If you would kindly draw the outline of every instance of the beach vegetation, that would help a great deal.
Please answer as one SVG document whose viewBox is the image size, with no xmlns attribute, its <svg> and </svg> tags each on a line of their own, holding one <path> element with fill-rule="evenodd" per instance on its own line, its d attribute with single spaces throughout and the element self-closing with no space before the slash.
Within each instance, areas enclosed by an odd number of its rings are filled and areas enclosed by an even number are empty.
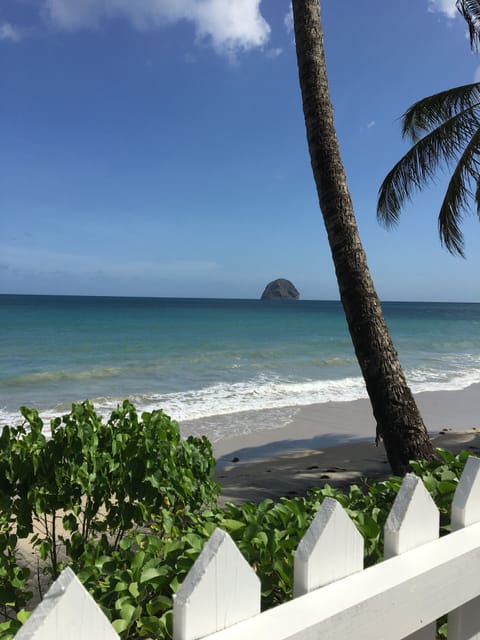
<svg viewBox="0 0 480 640">
<path fill-rule="evenodd" d="M 383 528 L 402 481 L 398 475 L 383 481 L 355 483 L 344 490 L 327 485 L 309 490 L 308 496 L 219 506 L 217 501 L 218 487 L 211 478 L 215 464 L 209 442 L 203 438 L 180 439 L 178 425 L 161 411 L 139 415 L 127 400 L 104 422 L 88 402 L 74 405 L 70 413 L 51 422 L 51 438 L 46 437 L 37 411 L 22 409 L 23 425 L 5 428 L 0 443 L 0 602 L 5 621 L 0 623 L 0 639 L 12 638 L 35 605 L 34 590 L 40 596 L 63 567 L 70 566 L 110 620 L 121 638 L 172 638 L 173 596 L 217 526 L 228 532 L 261 580 L 263 610 L 292 599 L 294 552 L 326 496 L 338 500 L 362 534 L 365 542 L 365 566 L 370 566 L 383 558 Z M 449 515 L 454 492 L 470 451 L 454 455 L 439 448 L 436 461 L 412 461 L 412 469 L 422 479 L 441 512 L 441 534 L 449 531 Z M 18 548 L 21 538 L 29 539 L 38 564 L 27 563 Z M 59 456 L 60 443 L 65 447 L 63 456 Z M 133 447 L 128 447 L 131 427 Z M 135 505 L 145 497 L 139 510 Z M 119 505 L 119 495 L 126 506 Z"/>
<path fill-rule="evenodd" d="M 402 136 L 410 140 L 412 146 L 387 174 L 379 190 L 377 209 L 377 216 L 380 222 L 389 227 L 398 224 L 402 207 L 418 191 L 429 183 L 440 168 L 452 168 L 447 188 L 438 215 L 438 228 L 441 242 L 452 255 L 464 256 L 464 238 L 461 227 L 465 215 L 471 212 L 472 206 L 480 217 L 480 83 L 476 82 L 439 92 L 420 100 L 407 109 L 402 118 Z M 475 0 L 457 0 L 457 8 L 466 20 L 469 28 L 471 47 L 478 50 L 480 42 L 480 3 Z"/>
<path fill-rule="evenodd" d="M 327 76 L 320 9 L 320 0 L 292 0 L 296 50 L 306 130 L 312 169 L 335 268 L 340 296 L 357 359 L 363 375 L 377 425 L 377 439 L 383 440 L 389 463 L 394 474 L 403 475 L 409 468 L 410 460 L 433 459 L 435 454 L 422 418 L 409 388 L 383 314 L 367 263 L 366 255 L 361 242 L 337 138 Z"/>
<path fill-rule="evenodd" d="M 98 415 L 90 401 L 74 404 L 70 412 L 52 420 L 48 429 L 36 410 L 24 407 L 20 409 L 23 421 L 15 426 L 5 426 L 0 436 L 0 602 L 6 616 L 21 610 L 30 599 L 33 581 L 39 595 L 67 564 L 84 574 L 85 580 L 94 573 L 89 561 L 107 576 L 112 570 L 118 552 L 123 557 L 130 547 L 128 542 L 134 532 L 155 528 L 156 535 L 165 536 L 174 526 L 180 527 L 185 519 L 216 502 L 219 488 L 213 477 L 215 463 L 210 442 L 204 437 L 181 438 L 179 425 L 161 410 L 139 414 L 127 399 L 105 420 Z M 37 559 L 38 569 L 36 578 L 18 559 L 16 548 L 20 539 L 27 539 Z M 139 588 L 145 583 L 158 582 L 158 575 L 154 580 L 155 567 L 142 563 L 140 553 L 135 562 L 140 563 Z M 123 618 L 130 609 L 119 607 Z M 105 577 L 98 583 L 104 586 Z"/>
</svg>

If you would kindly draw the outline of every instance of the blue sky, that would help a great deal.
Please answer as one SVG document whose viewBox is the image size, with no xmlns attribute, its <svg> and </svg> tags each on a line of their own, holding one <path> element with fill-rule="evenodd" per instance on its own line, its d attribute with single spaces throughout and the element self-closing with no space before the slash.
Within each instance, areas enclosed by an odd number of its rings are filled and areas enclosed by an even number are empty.
<svg viewBox="0 0 480 640">
<path fill-rule="evenodd" d="M 0 293 L 258 298 L 267 282 L 278 277 L 291 278 L 305 299 L 337 299 L 337 287 L 310 168 L 299 92 L 289 0 L 1 0 L 0 15 Z M 408 146 L 400 137 L 399 117 L 412 102 L 443 89 L 471 82 L 479 72 L 480 58 L 471 53 L 464 23 L 451 0 L 422 0 L 350 2 L 322 1 L 327 63 L 338 134 L 361 235 L 378 292 L 383 300 L 480 301 L 480 226 L 475 215 L 465 219 L 466 260 L 452 257 L 440 245 L 435 222 L 446 178 L 418 197 L 404 210 L 399 228 L 388 231 L 378 225 L 375 214 L 376 194 L 383 177 Z"/>
</svg>

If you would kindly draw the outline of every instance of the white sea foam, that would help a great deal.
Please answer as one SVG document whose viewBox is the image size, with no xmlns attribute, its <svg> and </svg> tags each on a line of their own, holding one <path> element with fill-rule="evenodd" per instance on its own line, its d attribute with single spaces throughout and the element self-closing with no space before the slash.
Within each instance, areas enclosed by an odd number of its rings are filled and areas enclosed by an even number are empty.
<svg viewBox="0 0 480 640">
<path fill-rule="evenodd" d="M 214 384 L 201 389 L 162 394 L 142 394 L 128 396 L 139 411 L 150 411 L 161 408 L 168 414 L 180 422 L 210 418 L 245 412 L 272 410 L 279 410 L 286 407 L 297 407 L 333 401 L 346 402 L 367 397 L 364 383 L 361 377 L 349 377 L 340 379 L 295 381 L 272 377 L 262 374 L 247 382 L 227 383 Z M 480 382 L 480 367 L 473 366 L 469 369 L 457 369 L 452 366 L 448 369 L 441 369 L 430 367 L 420 367 L 406 374 L 413 392 L 459 390 Z M 122 401 L 123 397 L 101 397 L 92 399 L 97 410 L 101 415 L 106 416 Z M 70 407 L 66 404 L 41 410 L 41 416 L 46 421 L 55 416 L 68 412 Z M 19 414 L 4 409 L 0 409 L 0 424 L 11 424 L 19 421 Z"/>
<path fill-rule="evenodd" d="M 139 402 L 149 410 L 159 406 L 180 421 L 248 411 L 255 411 L 292 406 L 301 406 L 335 400 L 343 401 L 354 400 L 366 395 L 362 378 L 348 378 L 337 380 L 315 380 L 300 382 L 291 382 L 260 376 L 252 382 L 228 384 L 220 383 L 200 390 L 160 395 L 143 396 L 133 400 Z"/>
</svg>

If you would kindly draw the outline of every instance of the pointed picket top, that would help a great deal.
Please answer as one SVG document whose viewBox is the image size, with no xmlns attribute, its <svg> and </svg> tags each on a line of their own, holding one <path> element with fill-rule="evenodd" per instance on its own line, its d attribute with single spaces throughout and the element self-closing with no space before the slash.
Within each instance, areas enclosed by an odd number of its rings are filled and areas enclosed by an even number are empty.
<svg viewBox="0 0 480 640">
<path fill-rule="evenodd" d="M 302 539 L 295 553 L 294 572 L 294 597 L 298 597 L 327 584 L 362 570 L 363 566 L 363 538 L 340 504 L 336 500 L 326 497 L 309 528 Z"/>
<path fill-rule="evenodd" d="M 467 459 L 463 472 L 456 489 L 451 510 L 451 525 L 453 531 L 461 529 L 480 521 L 480 459 L 472 456 Z M 480 599 L 478 596 L 461 607 L 450 612 L 448 616 L 448 638 L 452 640 L 461 640 L 478 638 L 478 613 L 480 605 Z"/>
<path fill-rule="evenodd" d="M 77 640 L 90 640 L 94 638 L 100 640 L 120 640 L 108 619 L 86 590 L 70 568 L 66 568 L 52 585 L 42 601 L 23 625 L 15 636 L 15 640 L 63 640 L 68 637 Z"/>
<path fill-rule="evenodd" d="M 457 486 L 452 504 L 451 519 L 452 530 L 457 530 L 480 521 L 480 458 L 471 456 L 467 460 L 460 480 Z"/>
<path fill-rule="evenodd" d="M 386 522 L 384 532 L 384 555 L 385 559 L 398 555 L 435 539 L 439 537 L 439 512 L 433 500 L 423 484 L 422 480 L 413 474 L 406 474 Z"/>
<path fill-rule="evenodd" d="M 260 611 L 260 580 L 241 554 L 229 535 L 220 529 L 216 529 L 198 557 L 174 598 L 174 640 L 194 640 L 223 629 L 243 620 L 257 615 Z"/>
</svg>

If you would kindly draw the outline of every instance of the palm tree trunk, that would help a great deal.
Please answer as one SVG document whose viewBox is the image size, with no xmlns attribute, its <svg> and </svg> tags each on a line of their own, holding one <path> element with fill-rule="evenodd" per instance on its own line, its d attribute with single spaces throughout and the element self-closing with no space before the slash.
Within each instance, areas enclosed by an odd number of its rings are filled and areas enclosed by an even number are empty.
<svg viewBox="0 0 480 640">
<path fill-rule="evenodd" d="M 433 459 L 435 454 L 424 424 L 406 380 L 384 318 L 379 300 L 375 291 L 358 231 L 335 130 L 333 112 L 329 92 L 324 52 L 319 0 L 293 0 L 293 8 L 297 58 L 305 121 L 312 168 L 335 268 L 340 294 L 356 355 L 363 374 L 377 424 L 377 438 L 382 437 L 392 472 L 401 476 L 407 471 L 410 460 Z"/>
</svg>

